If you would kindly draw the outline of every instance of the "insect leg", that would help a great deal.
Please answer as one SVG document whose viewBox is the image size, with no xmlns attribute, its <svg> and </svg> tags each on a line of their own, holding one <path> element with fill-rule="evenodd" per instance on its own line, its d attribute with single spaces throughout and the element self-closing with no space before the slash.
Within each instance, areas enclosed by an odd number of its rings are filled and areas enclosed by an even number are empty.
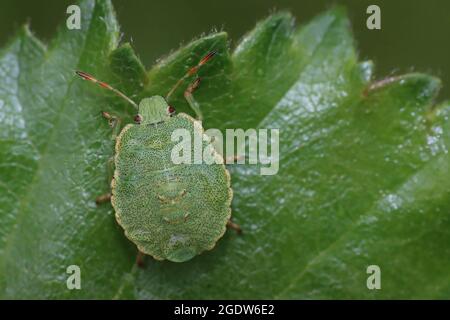
<svg viewBox="0 0 450 320">
<path fill-rule="evenodd" d="M 235 223 L 230 220 L 228 220 L 227 225 L 227 227 L 236 231 L 237 232 L 235 233 L 242 234 L 242 230 L 240 226 L 239 225 Z"/>
<path fill-rule="evenodd" d="M 235 162 L 239 163 L 239 161 L 245 160 L 245 157 L 242 155 L 235 155 L 227 157 L 223 160 L 225 160 L 225 164 L 234 164 Z"/>
<path fill-rule="evenodd" d="M 166 96 L 166 100 L 168 101 L 170 97 L 183 82 L 189 77 L 197 73 L 201 66 L 202 66 L 214 56 L 217 52 L 215 51 L 211 51 L 200 60 L 196 66 L 190 68 L 185 74 L 182 78 L 180 78 L 174 86 L 169 92 Z"/>
<path fill-rule="evenodd" d="M 111 199 L 111 193 L 107 193 L 105 194 L 104 194 L 96 198 L 96 204 L 100 204 L 102 203 L 109 202 Z"/>
<path fill-rule="evenodd" d="M 184 96 L 191 108 L 193 109 L 196 114 L 198 120 L 201 121 L 203 120 L 203 116 L 198 103 L 194 98 L 193 96 L 193 92 L 197 89 L 199 85 L 201 80 L 200 78 L 196 78 L 188 87 L 184 92 Z"/>
<path fill-rule="evenodd" d="M 144 266 L 144 260 L 145 254 L 138 250 L 137 256 L 136 259 L 136 263 L 138 267 L 143 268 Z"/>
<path fill-rule="evenodd" d="M 112 129 L 112 140 L 115 140 L 117 136 L 120 132 L 120 125 L 121 121 L 120 118 L 110 114 L 110 113 L 103 111 L 102 112 L 102 116 L 106 119 L 107 119 L 109 124 Z"/>
<path fill-rule="evenodd" d="M 111 157 L 108 159 L 107 166 L 108 182 L 112 180 L 113 179 L 114 171 L 114 157 Z M 96 203 L 97 205 L 105 202 L 109 202 L 111 199 L 111 193 L 106 193 L 96 198 Z"/>
</svg>

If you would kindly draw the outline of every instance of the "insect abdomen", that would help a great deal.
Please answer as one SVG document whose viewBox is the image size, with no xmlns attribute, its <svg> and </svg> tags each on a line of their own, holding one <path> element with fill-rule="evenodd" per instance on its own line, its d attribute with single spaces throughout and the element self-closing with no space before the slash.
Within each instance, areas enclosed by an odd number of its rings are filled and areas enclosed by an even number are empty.
<svg viewBox="0 0 450 320">
<path fill-rule="evenodd" d="M 141 251 L 158 259 L 167 259 L 178 262 L 188 260 L 205 250 L 212 249 L 217 241 L 224 233 L 226 224 L 230 216 L 231 191 L 229 177 L 224 165 L 216 164 L 211 165 L 203 164 L 196 165 L 174 164 L 170 161 L 171 147 L 175 144 L 169 140 L 172 129 L 182 126 L 194 131 L 193 125 L 187 118 L 180 118 L 163 126 L 140 127 L 136 125 L 124 129 L 117 141 L 116 154 L 116 168 L 112 202 L 115 209 L 117 219 L 123 228 L 128 238 L 136 244 Z M 151 139 L 160 141 L 162 143 L 151 143 Z"/>
</svg>

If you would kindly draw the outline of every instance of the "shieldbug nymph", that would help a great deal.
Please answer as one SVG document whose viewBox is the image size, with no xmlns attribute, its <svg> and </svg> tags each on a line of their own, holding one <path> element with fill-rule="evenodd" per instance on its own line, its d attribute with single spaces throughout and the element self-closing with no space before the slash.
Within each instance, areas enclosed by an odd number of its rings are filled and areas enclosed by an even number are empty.
<svg viewBox="0 0 450 320">
<path fill-rule="evenodd" d="M 169 98 L 187 78 L 196 74 L 199 68 L 214 56 L 214 50 L 204 57 L 182 77 L 168 93 L 165 98 L 161 96 L 154 96 L 142 99 L 138 105 L 123 93 L 105 83 L 82 71 L 75 71 L 79 76 L 113 92 L 133 105 L 139 111 L 134 118 L 134 123 L 125 125 L 120 132 L 120 120 L 106 111 L 101 114 L 108 120 L 115 133 L 120 133 L 115 136 L 114 174 L 111 181 L 111 192 L 97 198 L 97 203 L 111 201 L 117 222 L 123 227 L 125 235 L 138 247 L 138 264 L 142 264 L 142 254 L 147 254 L 158 260 L 167 260 L 175 262 L 187 261 L 204 251 L 212 249 L 225 232 L 227 225 L 239 231 L 239 226 L 230 221 L 232 193 L 229 174 L 223 162 L 219 164 L 173 164 L 170 155 L 174 144 L 171 140 L 171 132 L 180 127 L 191 131 L 198 130 L 205 134 L 201 125 L 202 116 L 198 105 L 193 96 L 194 90 L 199 86 L 200 78 L 196 78 L 187 88 L 184 93 L 185 98 L 197 116 L 197 120 L 184 113 L 175 114 L 175 109 L 168 104 Z"/>
</svg>

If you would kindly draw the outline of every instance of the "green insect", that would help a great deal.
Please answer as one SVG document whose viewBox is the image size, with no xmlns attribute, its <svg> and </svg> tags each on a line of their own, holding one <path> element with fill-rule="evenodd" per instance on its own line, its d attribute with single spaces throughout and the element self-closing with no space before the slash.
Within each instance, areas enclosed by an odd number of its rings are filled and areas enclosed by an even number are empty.
<svg viewBox="0 0 450 320">
<path fill-rule="evenodd" d="M 141 267 L 144 253 L 158 260 L 169 260 L 175 262 L 184 262 L 205 251 L 212 249 L 225 232 L 227 226 L 240 231 L 239 226 L 230 221 L 231 211 L 232 190 L 230 184 L 230 176 L 224 164 L 174 164 L 171 160 L 171 151 L 176 142 L 170 141 L 173 130 L 182 128 L 204 136 L 203 147 L 208 143 L 200 122 L 184 113 L 175 114 L 175 109 L 168 104 L 170 96 L 187 78 L 197 73 L 198 69 L 217 53 L 213 51 L 205 56 L 180 79 L 164 99 L 161 95 L 144 98 L 138 105 L 120 91 L 82 71 L 75 71 L 78 75 L 116 93 L 137 108 L 138 113 L 134 118 L 135 124 L 128 124 L 120 131 L 120 119 L 106 112 L 101 113 L 109 122 L 115 133 L 114 175 L 111 182 L 111 192 L 97 198 L 97 203 L 110 201 L 115 211 L 116 220 L 123 228 L 126 236 L 136 245 L 139 251 L 137 262 Z M 201 122 L 202 116 L 199 107 L 192 94 L 201 81 L 199 77 L 187 87 L 184 96 Z M 217 152 L 214 156 L 221 157 Z"/>
</svg>

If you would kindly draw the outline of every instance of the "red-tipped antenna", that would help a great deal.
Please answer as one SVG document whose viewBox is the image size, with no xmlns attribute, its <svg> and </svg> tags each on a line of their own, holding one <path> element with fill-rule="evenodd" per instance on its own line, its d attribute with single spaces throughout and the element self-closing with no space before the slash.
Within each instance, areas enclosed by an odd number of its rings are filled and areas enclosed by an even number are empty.
<svg viewBox="0 0 450 320">
<path fill-rule="evenodd" d="M 185 79 L 193 75 L 198 72 L 199 68 L 212 58 L 217 52 L 216 50 L 210 52 L 205 56 L 201 59 L 197 65 L 189 69 L 183 77 L 178 80 L 178 81 L 166 96 L 166 100 L 168 101 L 170 96 L 174 93 L 177 88 L 185 81 Z"/>
<path fill-rule="evenodd" d="M 131 104 L 137 109 L 138 109 L 138 105 L 132 100 L 124 94 L 118 90 L 112 87 L 108 84 L 104 82 L 98 80 L 91 75 L 87 73 L 80 71 L 75 71 L 77 75 L 86 80 L 90 81 L 99 85 L 102 87 L 112 91 L 127 101 Z"/>
</svg>

